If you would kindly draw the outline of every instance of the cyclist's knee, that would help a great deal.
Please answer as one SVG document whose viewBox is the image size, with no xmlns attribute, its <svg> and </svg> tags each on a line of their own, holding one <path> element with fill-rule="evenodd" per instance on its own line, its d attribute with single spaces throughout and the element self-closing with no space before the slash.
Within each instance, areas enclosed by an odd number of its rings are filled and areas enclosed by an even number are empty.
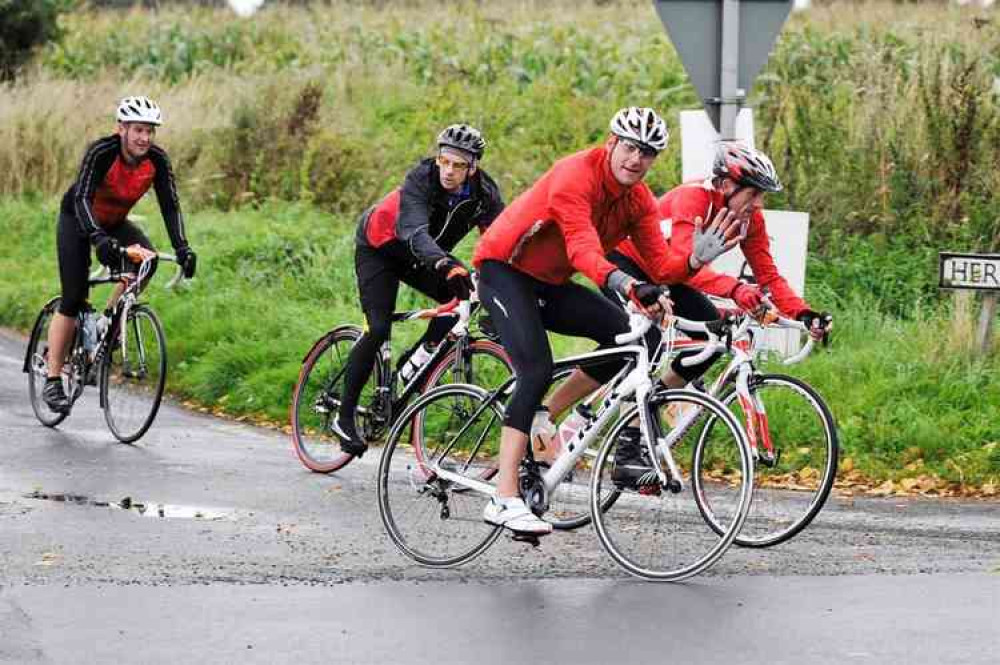
<svg viewBox="0 0 1000 665">
<path fill-rule="evenodd" d="M 367 333 L 376 343 L 381 343 L 390 337 L 391 329 L 391 320 L 389 316 L 375 315 L 367 315 L 368 326 Z"/>
<path fill-rule="evenodd" d="M 86 301 L 86 296 L 81 296 L 67 295 L 63 294 L 60 300 L 58 308 L 58 312 L 63 315 L 71 318 L 75 318 L 83 308 Z"/>
</svg>

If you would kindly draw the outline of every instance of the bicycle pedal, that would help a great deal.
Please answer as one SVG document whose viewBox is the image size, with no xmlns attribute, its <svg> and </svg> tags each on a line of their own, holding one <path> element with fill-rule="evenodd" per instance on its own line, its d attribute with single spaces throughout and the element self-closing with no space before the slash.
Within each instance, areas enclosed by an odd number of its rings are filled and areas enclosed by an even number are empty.
<svg viewBox="0 0 1000 665">
<path fill-rule="evenodd" d="M 658 483 L 643 485 L 639 487 L 638 492 L 640 495 L 649 496 L 659 496 L 661 493 L 661 485 L 657 482 Z"/>
<path fill-rule="evenodd" d="M 518 532 L 512 532 L 512 540 L 516 542 L 523 542 L 529 544 L 534 548 L 540 547 L 540 539 L 538 535 Z"/>
</svg>

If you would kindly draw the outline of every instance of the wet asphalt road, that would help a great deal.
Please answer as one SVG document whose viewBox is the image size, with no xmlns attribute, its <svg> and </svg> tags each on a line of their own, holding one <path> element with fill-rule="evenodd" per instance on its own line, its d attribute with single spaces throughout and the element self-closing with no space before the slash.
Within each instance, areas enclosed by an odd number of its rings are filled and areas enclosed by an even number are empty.
<svg viewBox="0 0 1000 665">
<path fill-rule="evenodd" d="M 165 405 L 151 431 L 135 447 L 116 444 L 105 427 L 93 387 L 58 430 L 43 428 L 33 417 L 20 364 L 25 341 L 6 332 L 0 337 L 0 663 L 180 662 L 510 662 L 514 660 L 601 662 L 637 657 L 696 662 L 915 662 L 996 663 L 1000 647 L 1000 509 L 999 503 L 887 499 L 832 499 L 816 522 L 792 542 L 767 551 L 731 550 L 711 571 L 683 585 L 654 585 L 633 581 L 607 558 L 590 529 L 549 537 L 538 550 L 503 539 L 476 561 L 457 570 L 435 571 L 412 565 L 384 536 L 374 500 L 375 455 L 370 454 L 333 477 L 310 474 L 298 464 L 285 435 L 228 422 Z M 109 509 L 127 496 L 135 504 L 163 504 L 165 512 Z M 33 494 L 86 496 L 79 505 L 28 497 Z"/>
</svg>

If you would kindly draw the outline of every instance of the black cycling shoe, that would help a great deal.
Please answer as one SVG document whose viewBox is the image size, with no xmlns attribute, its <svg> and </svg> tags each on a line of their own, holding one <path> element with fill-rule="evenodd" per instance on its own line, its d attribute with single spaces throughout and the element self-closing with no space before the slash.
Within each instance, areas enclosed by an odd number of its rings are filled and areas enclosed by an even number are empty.
<svg viewBox="0 0 1000 665">
<path fill-rule="evenodd" d="M 615 450 L 615 466 L 610 477 L 618 488 L 623 489 L 637 490 L 644 494 L 658 494 L 660 487 L 659 479 L 641 442 L 641 435 L 639 429 L 630 427 L 624 429 L 618 439 L 618 444 Z"/>
<path fill-rule="evenodd" d="M 349 418 L 345 419 L 339 416 L 331 423 L 331 429 L 335 435 L 339 438 L 342 451 L 350 455 L 357 457 L 361 457 L 368 449 L 368 447 L 359 434 L 352 419 Z"/>
<path fill-rule="evenodd" d="M 61 378 L 57 378 L 53 380 L 47 380 L 42 392 L 42 397 L 49 409 L 56 413 L 65 414 L 69 413 L 72 405 L 64 391 Z"/>
</svg>

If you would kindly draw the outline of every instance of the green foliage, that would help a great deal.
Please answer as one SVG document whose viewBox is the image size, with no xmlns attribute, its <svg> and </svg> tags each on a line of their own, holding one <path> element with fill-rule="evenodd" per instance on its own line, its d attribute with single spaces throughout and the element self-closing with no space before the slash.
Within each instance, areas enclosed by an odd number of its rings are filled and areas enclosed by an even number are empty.
<svg viewBox="0 0 1000 665">
<path fill-rule="evenodd" d="M 0 81 L 12 79 L 17 69 L 30 58 L 33 49 L 59 36 L 58 15 L 69 7 L 69 0 L 34 0 L 27 2 L 20 0 L 0 0 Z"/>
</svg>

